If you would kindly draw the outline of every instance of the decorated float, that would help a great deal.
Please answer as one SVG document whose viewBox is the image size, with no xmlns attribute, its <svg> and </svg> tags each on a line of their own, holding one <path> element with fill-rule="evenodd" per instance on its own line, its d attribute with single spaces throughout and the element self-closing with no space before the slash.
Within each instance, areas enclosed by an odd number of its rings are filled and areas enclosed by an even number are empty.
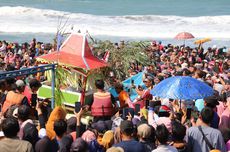
<svg viewBox="0 0 230 152">
<path fill-rule="evenodd" d="M 97 75 L 98 71 L 102 71 L 99 69 L 107 66 L 107 64 L 93 55 L 86 36 L 85 34 L 75 33 L 71 33 L 66 39 L 61 46 L 59 50 L 39 57 L 37 59 L 40 63 L 45 64 L 57 63 L 56 69 L 55 82 L 56 82 L 55 93 L 55 104 L 58 105 L 62 104 L 73 107 L 75 102 L 79 102 L 84 103 L 89 101 L 94 89 L 94 81 Z M 45 74 L 47 79 L 42 86 L 38 91 L 38 98 L 50 98 L 52 90 L 51 83 L 51 77 L 50 73 L 46 72 Z"/>
</svg>

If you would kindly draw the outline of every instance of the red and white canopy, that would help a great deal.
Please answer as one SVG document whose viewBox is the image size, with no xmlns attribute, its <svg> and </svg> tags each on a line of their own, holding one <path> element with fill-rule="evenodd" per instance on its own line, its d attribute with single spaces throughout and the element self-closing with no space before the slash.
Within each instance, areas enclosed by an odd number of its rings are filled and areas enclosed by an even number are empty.
<svg viewBox="0 0 230 152">
<path fill-rule="evenodd" d="M 90 48 L 87 40 L 86 35 L 77 33 L 75 34 L 72 33 L 64 42 L 59 49 L 61 51 L 56 51 L 49 54 L 43 55 L 39 57 L 38 56 L 38 60 L 41 60 L 49 62 L 58 62 L 58 64 L 64 65 L 75 68 L 81 68 L 86 70 L 90 70 L 98 68 L 107 66 L 107 64 L 93 55 Z"/>
</svg>

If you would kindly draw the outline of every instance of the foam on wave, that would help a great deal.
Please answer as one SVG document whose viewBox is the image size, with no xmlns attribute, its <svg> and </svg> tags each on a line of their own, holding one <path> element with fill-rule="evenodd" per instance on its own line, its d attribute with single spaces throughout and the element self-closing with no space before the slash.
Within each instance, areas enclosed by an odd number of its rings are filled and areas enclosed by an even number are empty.
<svg viewBox="0 0 230 152">
<path fill-rule="evenodd" d="M 58 23 L 62 19 L 63 24 L 68 17 L 68 22 L 66 26 L 67 30 L 74 26 L 75 31 L 76 30 L 80 29 L 84 31 L 88 30 L 92 35 L 122 36 L 131 37 L 151 37 L 168 38 L 172 38 L 178 33 L 183 31 L 187 31 L 193 33 L 195 37 L 229 38 L 230 38 L 230 15 L 216 16 L 186 17 L 178 16 L 170 16 L 148 15 L 139 15 L 117 16 L 100 16 L 88 14 L 66 12 L 53 10 L 32 8 L 28 7 L 19 6 L 15 7 L 5 6 L 0 8 L 0 32 L 4 32 L 32 33 L 54 33 L 57 31 Z"/>
</svg>

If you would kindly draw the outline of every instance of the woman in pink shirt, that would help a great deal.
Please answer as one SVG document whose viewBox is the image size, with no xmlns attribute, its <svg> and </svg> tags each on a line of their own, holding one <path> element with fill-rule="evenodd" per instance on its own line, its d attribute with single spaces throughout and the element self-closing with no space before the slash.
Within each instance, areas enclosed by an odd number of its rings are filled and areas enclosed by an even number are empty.
<svg viewBox="0 0 230 152">
<path fill-rule="evenodd" d="M 224 129 L 229 129 L 230 127 L 230 97 L 227 97 L 227 105 L 226 103 L 227 107 L 224 111 L 220 117 L 219 129 L 222 131 L 226 130 Z"/>
</svg>

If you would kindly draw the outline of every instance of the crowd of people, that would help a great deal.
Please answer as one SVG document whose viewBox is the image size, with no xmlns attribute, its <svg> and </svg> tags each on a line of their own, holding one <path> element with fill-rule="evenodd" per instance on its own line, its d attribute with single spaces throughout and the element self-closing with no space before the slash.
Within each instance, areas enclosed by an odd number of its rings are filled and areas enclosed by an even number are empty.
<svg viewBox="0 0 230 152">
<path fill-rule="evenodd" d="M 100 79 L 95 81 L 95 86 L 97 90 L 93 93 L 92 101 L 85 104 L 71 117 L 67 119 L 66 117 L 67 113 L 65 108 L 58 106 L 51 110 L 50 106 L 49 99 L 41 100 L 37 98 L 37 92 L 41 85 L 41 76 L 35 75 L 23 77 L 12 78 L 10 77 L 0 81 L 1 122 L 0 123 L 0 152 L 30 152 L 34 151 L 39 152 L 136 152 L 204 152 L 214 150 L 224 152 L 230 151 L 230 89 L 229 52 L 224 48 L 211 47 L 205 50 L 200 46 L 196 48 L 191 48 L 187 46 L 174 46 L 170 44 L 165 46 L 160 42 L 153 41 L 145 50 L 148 55 L 151 59 L 152 65 L 141 65 L 136 62 L 130 63 L 129 73 L 129 77 L 143 71 L 143 81 L 146 86 L 131 86 L 138 96 L 133 102 L 130 97 L 130 91 L 126 90 L 120 81 L 114 78 L 113 86 L 118 94 L 118 97 L 114 97 L 111 93 L 105 90 L 105 81 Z M 165 79 L 173 76 L 189 76 L 194 78 L 207 84 L 214 89 L 214 94 L 205 98 L 192 101 L 180 101 L 172 99 L 161 99 L 153 96 L 149 91 L 156 85 Z M 51 52 L 56 49 L 49 44 L 44 44 L 33 39 L 30 44 L 26 43 L 20 45 L 16 43 L 8 43 L 4 41 L 0 41 L 1 64 L 1 72 L 15 70 L 35 66 L 38 64 L 35 60 L 37 56 Z M 82 119 L 90 115 L 94 118 L 92 121 L 86 122 Z"/>
<path fill-rule="evenodd" d="M 1 64 L 0 69 L 2 71 L 10 71 L 17 70 L 34 66 L 38 65 L 37 64 L 35 57 L 45 54 L 46 54 L 55 50 L 55 48 L 49 43 L 37 42 L 35 38 L 29 43 L 26 42 L 21 44 L 11 42 L 1 41 L 0 42 L 0 62 Z"/>
</svg>

